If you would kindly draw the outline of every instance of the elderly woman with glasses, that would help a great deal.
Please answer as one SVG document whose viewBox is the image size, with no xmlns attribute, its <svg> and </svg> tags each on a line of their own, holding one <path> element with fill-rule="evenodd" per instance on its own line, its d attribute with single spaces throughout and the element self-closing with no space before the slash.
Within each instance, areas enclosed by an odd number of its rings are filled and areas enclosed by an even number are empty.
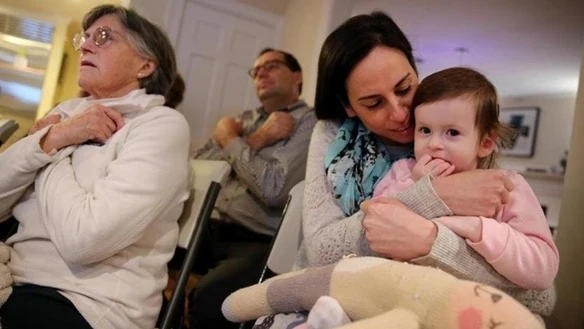
<svg viewBox="0 0 584 329">
<path fill-rule="evenodd" d="M 19 224 L 17 232 L 6 241 L 13 250 L 8 264 L 15 283 L 13 293 L 0 310 L 0 324 L 6 328 L 153 328 L 162 303 L 162 292 L 167 282 L 167 263 L 172 257 L 178 238 L 177 220 L 187 196 L 189 129 L 184 116 L 164 105 L 164 97 L 176 75 L 176 64 L 171 44 L 161 30 L 133 11 L 118 6 L 104 5 L 92 9 L 83 19 L 83 32 L 74 39 L 75 47 L 80 50 L 79 85 L 90 96 L 61 103 L 43 120 L 37 123 L 33 132 L 0 155 L 0 219 L 13 215 Z"/>
</svg>

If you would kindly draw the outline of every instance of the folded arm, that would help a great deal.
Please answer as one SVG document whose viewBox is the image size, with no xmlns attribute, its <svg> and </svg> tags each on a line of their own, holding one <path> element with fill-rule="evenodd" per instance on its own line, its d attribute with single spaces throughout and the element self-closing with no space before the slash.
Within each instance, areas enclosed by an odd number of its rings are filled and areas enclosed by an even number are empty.
<svg viewBox="0 0 584 329">
<path fill-rule="evenodd" d="M 259 151 L 254 151 L 246 141 L 244 137 L 238 137 L 230 141 L 224 149 L 226 156 L 225 160 L 229 162 L 240 180 L 242 180 L 252 194 L 259 198 L 265 204 L 270 207 L 278 207 L 283 205 L 287 199 L 289 191 L 304 175 L 304 169 L 306 165 L 307 145 L 310 140 L 310 136 L 316 120 L 313 111 L 307 111 L 297 122 L 293 132 L 289 138 L 281 141 L 270 147 Z"/>
<path fill-rule="evenodd" d="M 150 120 L 131 127 L 123 146 L 119 149 L 116 159 L 109 164 L 105 176 L 95 182 L 92 191 L 87 191 L 81 187 L 77 181 L 69 157 L 62 160 L 40 173 L 36 185 L 39 196 L 39 205 L 42 218 L 52 241 L 67 262 L 73 264 L 88 264 L 102 260 L 111 256 L 137 241 L 152 221 L 159 217 L 168 206 L 169 202 L 178 202 L 178 196 L 186 191 L 187 171 L 187 157 L 189 145 L 189 128 L 183 117 L 177 114 L 150 118 Z"/>
<path fill-rule="evenodd" d="M 0 154 L 0 195 L 0 219 L 4 218 L 10 213 L 13 206 L 35 180 L 38 170 L 52 162 L 67 156 L 73 151 L 73 147 L 65 149 L 49 155 L 42 150 L 40 146 L 40 141 L 47 133 L 51 126 L 46 126 L 35 133 L 22 139 Z"/>
</svg>

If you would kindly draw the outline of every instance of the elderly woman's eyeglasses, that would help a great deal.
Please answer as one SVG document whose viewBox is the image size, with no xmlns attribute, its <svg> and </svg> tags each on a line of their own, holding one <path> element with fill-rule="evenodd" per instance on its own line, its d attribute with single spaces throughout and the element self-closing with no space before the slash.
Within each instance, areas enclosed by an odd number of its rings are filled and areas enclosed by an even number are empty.
<svg viewBox="0 0 584 329">
<path fill-rule="evenodd" d="M 269 72 L 279 67 L 288 65 L 286 63 L 280 60 L 270 60 L 272 61 L 267 61 L 266 63 L 257 66 L 248 70 L 248 75 L 253 78 L 255 79 L 257 76 L 260 70 L 263 69 L 268 72 Z"/>
<path fill-rule="evenodd" d="M 91 36 L 93 43 L 98 47 L 103 46 L 106 42 L 110 40 L 113 32 L 109 27 L 105 26 L 97 27 Z M 76 50 L 80 50 L 82 45 L 86 40 L 89 36 L 86 31 L 81 31 L 74 36 L 73 41 L 73 45 Z"/>
</svg>

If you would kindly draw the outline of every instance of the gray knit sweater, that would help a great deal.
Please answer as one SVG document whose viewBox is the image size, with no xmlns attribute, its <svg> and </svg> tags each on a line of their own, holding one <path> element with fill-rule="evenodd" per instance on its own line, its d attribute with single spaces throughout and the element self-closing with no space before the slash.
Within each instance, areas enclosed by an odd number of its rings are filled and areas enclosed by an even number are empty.
<svg viewBox="0 0 584 329">
<path fill-rule="evenodd" d="M 340 124 L 330 121 L 318 121 L 312 135 L 308 157 L 303 205 L 303 240 L 294 268 L 304 268 L 310 266 L 320 266 L 336 262 L 349 253 L 365 256 L 376 255 L 370 249 L 364 236 L 361 232 L 364 214 L 360 211 L 346 218 L 335 200 L 326 176 L 324 165 L 324 156 L 329 145 L 335 137 Z M 517 286 L 500 275 L 483 258 L 467 245 L 464 240 L 446 227 L 438 223 L 438 234 L 430 254 L 410 261 L 415 264 L 437 267 L 461 279 L 470 280 L 494 286 L 513 296 L 536 314 L 545 315 L 551 314 L 555 301 L 555 291 L 553 287 L 543 291 L 526 290 Z M 396 197 L 415 212 L 426 218 L 433 218 L 453 214 L 450 210 L 440 199 L 435 192 L 429 179 L 423 179 Z"/>
</svg>

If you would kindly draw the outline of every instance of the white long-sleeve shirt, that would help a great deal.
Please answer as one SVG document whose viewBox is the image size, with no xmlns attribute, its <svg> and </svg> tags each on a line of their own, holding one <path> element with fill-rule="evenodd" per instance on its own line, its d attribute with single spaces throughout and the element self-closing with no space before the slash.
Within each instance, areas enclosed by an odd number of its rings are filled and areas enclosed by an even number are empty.
<svg viewBox="0 0 584 329">
<path fill-rule="evenodd" d="M 178 239 L 177 221 L 187 197 L 188 153 L 190 139 L 188 124 L 181 114 L 163 106 L 163 96 L 145 94 L 144 90 L 134 90 L 122 98 L 97 100 L 77 99 L 63 103 L 54 110 L 65 119 L 85 110 L 91 103 L 99 103 L 117 109 L 124 117 L 125 125 L 103 145 L 87 144 L 65 148 L 53 154 L 46 154 L 40 149 L 39 140 L 48 132 L 48 127 L 16 143 L 0 155 L 0 217 L 11 211 L 19 223 L 18 232 L 7 241 L 13 250 L 9 266 L 16 284 L 34 284 L 56 288 L 71 301 L 93 328 L 153 328 L 161 305 L 161 293 L 167 282 L 166 264 L 171 258 Z"/>
</svg>

